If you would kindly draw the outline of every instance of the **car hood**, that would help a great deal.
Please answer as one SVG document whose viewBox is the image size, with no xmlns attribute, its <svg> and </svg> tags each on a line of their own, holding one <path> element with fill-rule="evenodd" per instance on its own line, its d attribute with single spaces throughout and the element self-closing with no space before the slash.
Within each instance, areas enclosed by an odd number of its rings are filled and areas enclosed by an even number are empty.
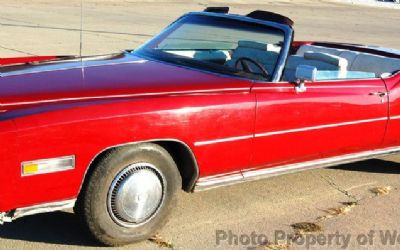
<svg viewBox="0 0 400 250">
<path fill-rule="evenodd" d="M 34 64 L 3 67 L 0 72 L 0 103 L 2 112 L 40 105 L 107 100 L 150 97 L 164 95 L 193 94 L 221 91 L 249 91 L 251 83 L 247 81 L 183 67 L 138 56 L 130 52 L 125 52 L 116 55 L 67 60 Z"/>
</svg>

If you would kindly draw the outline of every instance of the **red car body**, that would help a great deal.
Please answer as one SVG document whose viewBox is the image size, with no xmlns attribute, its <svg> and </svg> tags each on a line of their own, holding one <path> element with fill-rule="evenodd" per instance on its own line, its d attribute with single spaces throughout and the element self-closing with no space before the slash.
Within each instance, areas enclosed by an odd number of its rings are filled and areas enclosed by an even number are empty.
<svg viewBox="0 0 400 250">
<path fill-rule="evenodd" d="M 14 72 L 23 72 L 0 77 L 0 161 L 2 173 L 0 177 L 0 211 L 5 212 L 53 202 L 76 199 L 91 165 L 97 157 L 111 148 L 121 145 L 151 141 L 164 146 L 171 151 L 182 151 L 177 161 L 187 162 L 182 168 L 185 190 L 189 191 L 292 171 L 368 158 L 385 153 L 397 152 L 400 148 L 400 72 L 386 78 L 313 82 L 307 83 L 307 92 L 301 93 L 295 92 L 295 83 L 279 82 L 272 84 L 219 75 L 148 59 L 126 52 L 115 57 L 94 59 L 83 61 L 71 59 L 28 66 L 19 64 L 51 59 L 47 58 L 0 59 L 0 64 L 9 67 L 15 67 Z M 30 176 L 21 176 L 21 162 L 54 158 L 74 155 L 76 163 L 73 170 Z M 332 46 L 400 58 L 400 56 L 368 48 L 342 44 L 329 44 Z M 309 42 L 292 42 L 294 52 L 301 44 L 313 44 Z M 376 92 L 389 93 L 382 97 L 371 94 Z"/>
</svg>

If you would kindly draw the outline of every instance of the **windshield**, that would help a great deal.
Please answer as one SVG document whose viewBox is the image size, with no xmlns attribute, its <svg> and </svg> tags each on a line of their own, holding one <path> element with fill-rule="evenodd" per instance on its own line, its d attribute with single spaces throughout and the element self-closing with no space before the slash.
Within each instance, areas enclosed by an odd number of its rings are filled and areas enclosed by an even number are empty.
<svg viewBox="0 0 400 250">
<path fill-rule="evenodd" d="M 146 55 L 157 59 L 182 65 L 192 67 L 224 74 L 234 75 L 251 79 L 264 80 L 269 80 L 275 70 L 281 51 L 284 41 L 285 36 L 282 30 L 256 23 L 242 21 L 229 18 L 201 15 L 189 15 L 180 19 L 171 26 L 165 31 L 137 50 L 136 53 Z"/>
</svg>

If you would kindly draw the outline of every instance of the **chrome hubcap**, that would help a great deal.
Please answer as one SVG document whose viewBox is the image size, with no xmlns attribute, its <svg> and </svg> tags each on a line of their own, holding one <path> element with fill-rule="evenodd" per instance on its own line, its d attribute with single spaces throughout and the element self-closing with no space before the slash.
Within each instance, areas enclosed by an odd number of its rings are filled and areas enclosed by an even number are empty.
<svg viewBox="0 0 400 250">
<path fill-rule="evenodd" d="M 165 183 L 163 175 L 160 173 L 154 165 L 147 163 L 137 163 L 129 166 L 120 172 L 116 177 L 112 183 L 108 193 L 108 207 L 109 213 L 114 221 L 121 225 L 129 227 L 138 226 L 151 218 L 155 214 L 162 204 L 164 197 L 164 187 Z"/>
</svg>

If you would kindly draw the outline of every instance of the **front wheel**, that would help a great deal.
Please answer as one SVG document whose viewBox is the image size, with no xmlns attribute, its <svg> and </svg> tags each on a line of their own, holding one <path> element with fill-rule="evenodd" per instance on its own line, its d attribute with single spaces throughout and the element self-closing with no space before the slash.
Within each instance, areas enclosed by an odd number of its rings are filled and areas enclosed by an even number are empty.
<svg viewBox="0 0 400 250">
<path fill-rule="evenodd" d="M 166 223 L 168 215 L 175 203 L 177 190 L 181 187 L 181 178 L 175 162 L 165 149 L 155 144 L 146 143 L 114 149 L 103 158 L 99 162 L 92 173 L 84 190 L 77 203 L 81 208 L 76 208 L 83 220 L 84 224 L 95 238 L 103 244 L 111 246 L 118 246 L 150 238 L 160 228 Z"/>
</svg>

